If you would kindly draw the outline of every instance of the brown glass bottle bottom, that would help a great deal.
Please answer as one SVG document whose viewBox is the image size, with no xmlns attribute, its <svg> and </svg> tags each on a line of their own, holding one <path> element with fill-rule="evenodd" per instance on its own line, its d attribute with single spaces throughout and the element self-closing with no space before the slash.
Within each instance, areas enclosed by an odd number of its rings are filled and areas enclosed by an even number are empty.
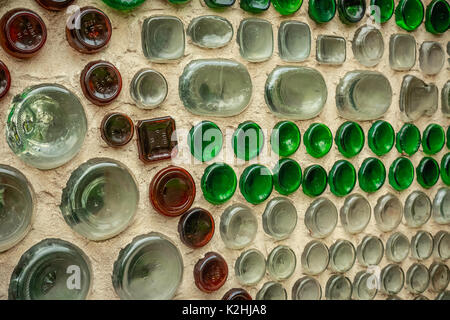
<svg viewBox="0 0 450 320">
<path fill-rule="evenodd" d="M 100 129 L 102 138 L 109 146 L 114 147 L 118 147 L 123 146 L 130 142 L 134 134 L 134 126 L 133 122 L 127 115 L 120 113 L 112 113 L 106 115 L 102 121 Z"/>
<path fill-rule="evenodd" d="M 112 25 L 110 20 L 104 12 L 96 8 L 88 6 L 76 11 L 69 19 L 69 21 L 66 25 L 66 37 L 70 46 L 81 53 L 89 54 L 98 52 L 104 48 L 110 41 L 112 34 Z"/>
<path fill-rule="evenodd" d="M 11 76 L 9 70 L 5 64 L 1 61 L 0 62 L 0 99 L 4 97 L 8 92 L 10 88 L 11 84 Z"/>
<path fill-rule="evenodd" d="M 36 0 L 37 3 L 44 8 L 51 11 L 60 11 L 71 5 L 75 0 Z"/>
<path fill-rule="evenodd" d="M 226 292 L 224 296 L 223 295 L 222 300 L 252 300 L 252 298 L 250 294 L 244 289 L 240 288 L 233 288 Z"/>
<path fill-rule="evenodd" d="M 41 17 L 36 13 L 30 10 L 23 8 L 19 8 L 6 12 L 0 20 L 0 44 L 7 53 L 17 58 L 30 58 L 36 55 L 44 45 L 47 39 L 47 29 L 45 24 Z"/>
<path fill-rule="evenodd" d="M 204 209 L 200 208 L 193 208 L 184 214 L 181 218 L 178 225 L 178 232 L 179 232 L 181 241 L 186 245 L 192 248 L 197 248 L 205 246 L 211 239 L 214 235 L 215 225 L 214 219 L 210 213 Z"/>
<path fill-rule="evenodd" d="M 99 60 L 90 63 L 83 69 L 80 80 L 82 90 L 86 98 L 95 105 L 102 106 L 109 104 L 118 97 L 122 88 L 122 78 L 118 69 L 112 64 L 108 62 Z"/>
<path fill-rule="evenodd" d="M 228 267 L 226 262 L 222 256 L 217 253 L 213 252 L 208 252 L 204 257 L 197 262 L 194 268 L 194 277 L 196 286 L 203 292 L 210 293 L 216 291 L 222 287 L 225 283 L 227 279 L 228 275 Z"/>
<path fill-rule="evenodd" d="M 152 180 L 150 186 L 150 200 L 153 207 L 160 214 L 171 217 L 179 216 L 187 211 L 191 206 L 195 198 L 196 192 L 195 182 L 189 172 L 182 168 L 174 166 L 170 166 L 163 169 L 156 174 Z"/>
<path fill-rule="evenodd" d="M 176 133 L 176 127 L 174 119 L 170 117 L 163 117 L 159 118 L 138 121 L 136 126 L 139 157 L 144 163 L 151 163 L 159 161 L 171 159 L 173 157 L 177 154 L 177 147 L 178 143 Z"/>
</svg>

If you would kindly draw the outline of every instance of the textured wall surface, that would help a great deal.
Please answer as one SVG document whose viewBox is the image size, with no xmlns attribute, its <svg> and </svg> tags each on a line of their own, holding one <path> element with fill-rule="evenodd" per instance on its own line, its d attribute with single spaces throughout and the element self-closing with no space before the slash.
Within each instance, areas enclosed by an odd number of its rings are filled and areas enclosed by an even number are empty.
<svg viewBox="0 0 450 320">
<path fill-rule="evenodd" d="M 69 88 L 81 98 L 88 117 L 89 129 L 81 152 L 71 161 L 62 167 L 46 172 L 26 166 L 9 150 L 4 137 L 0 139 L 0 163 L 12 165 L 24 173 L 34 187 L 37 200 L 32 229 L 22 242 L 0 256 L 0 299 L 6 299 L 10 276 L 21 255 L 30 247 L 45 238 L 54 237 L 70 241 L 84 250 L 91 260 L 93 268 L 93 286 L 90 299 L 117 299 L 111 281 L 112 268 L 119 251 L 136 236 L 153 231 L 162 232 L 176 242 L 183 255 L 185 271 L 182 283 L 176 294 L 175 299 L 219 299 L 229 288 L 240 287 L 234 275 L 233 264 L 242 251 L 226 249 L 217 229 L 212 241 L 202 249 L 192 250 L 181 244 L 177 230 L 178 220 L 161 216 L 152 209 L 148 197 L 149 183 L 156 172 L 170 164 L 166 162 L 145 166 L 138 158 L 136 140 L 119 150 L 108 147 L 100 137 L 99 126 L 105 114 L 114 111 L 126 112 L 134 121 L 170 115 L 175 119 L 178 129 L 188 130 L 203 118 L 191 114 L 184 109 L 178 95 L 178 79 L 185 65 L 193 59 L 222 57 L 235 59 L 247 66 L 253 81 L 254 90 L 250 106 L 239 116 L 228 118 L 207 118 L 217 123 L 223 132 L 233 130 L 243 120 L 254 120 L 270 133 L 270 129 L 280 120 L 270 113 L 264 101 L 264 86 L 267 76 L 275 66 L 287 64 L 278 57 L 277 38 L 278 25 L 285 20 L 292 19 L 308 23 L 312 30 L 312 48 L 310 57 L 306 61 L 295 65 L 317 68 L 324 76 L 328 89 L 328 99 L 321 116 L 309 121 L 296 121 L 302 133 L 314 122 L 325 122 L 334 133 L 344 120 L 337 115 L 334 98 L 336 86 L 344 73 L 357 69 L 379 70 L 390 79 L 393 91 L 393 103 L 383 119 L 390 121 L 396 131 L 402 126 L 399 109 L 399 95 L 402 78 L 407 72 L 395 72 L 389 68 L 388 43 L 391 34 L 404 32 L 395 24 L 394 17 L 381 28 L 385 42 L 385 51 L 381 63 L 373 68 L 367 68 L 355 61 L 351 48 L 351 41 L 357 28 L 368 20 L 367 16 L 358 24 L 350 27 L 342 24 L 337 16 L 329 23 L 319 26 L 308 17 L 306 0 L 298 13 L 288 17 L 281 17 L 273 7 L 257 17 L 268 19 L 274 25 L 275 49 L 272 59 L 261 63 L 249 63 L 242 59 L 235 39 L 224 48 L 208 50 L 195 47 L 187 37 L 185 57 L 175 63 L 157 64 L 149 62 L 142 53 L 140 37 L 142 23 L 145 18 L 161 14 L 178 16 L 186 27 L 192 19 L 201 15 L 216 14 L 228 18 L 236 31 L 241 19 L 252 16 L 239 8 L 238 0 L 232 8 L 217 13 L 205 6 L 203 0 L 194 0 L 183 6 L 173 6 L 165 0 L 150 0 L 137 10 L 127 15 L 111 9 L 99 0 L 76 0 L 77 6 L 93 5 L 105 11 L 111 19 L 114 28 L 111 42 L 106 50 L 94 55 L 82 55 L 72 49 L 66 42 L 64 30 L 67 16 L 65 12 L 51 13 L 38 6 L 33 0 L 0 0 L 0 15 L 15 7 L 25 7 L 36 11 L 43 17 L 49 29 L 47 43 L 38 56 L 29 60 L 17 60 L 0 51 L 0 58 L 9 66 L 13 79 L 11 91 L 0 103 L 1 134 L 4 135 L 4 124 L 12 97 L 28 86 L 43 83 L 59 83 Z M 65 222 L 59 210 L 61 193 L 72 171 L 92 157 L 109 157 L 125 163 L 134 174 L 139 185 L 140 195 L 139 209 L 133 222 L 123 233 L 107 241 L 94 242 L 77 235 Z M 98 59 L 107 60 L 115 64 L 122 73 L 124 88 L 118 99 L 107 107 L 96 107 L 84 98 L 79 83 L 80 72 L 88 62 Z M 259 222 L 258 235 L 251 247 L 259 249 L 267 256 L 271 249 L 280 244 L 290 245 L 296 254 L 298 263 L 294 275 L 283 283 L 289 294 L 295 281 L 302 276 L 300 258 L 304 245 L 312 239 L 303 222 L 305 211 L 312 201 L 299 190 L 288 197 L 295 203 L 298 213 L 298 225 L 289 239 L 276 242 L 262 231 L 261 216 L 268 201 L 253 207 Z M 153 68 L 165 74 L 169 85 L 169 96 L 161 106 L 151 111 L 141 110 L 134 105 L 129 93 L 129 84 L 135 72 L 145 67 Z M 195 264 L 207 251 L 218 251 L 226 258 L 230 271 L 228 281 L 218 292 L 211 294 L 202 293 L 195 287 L 192 272 Z M 315 59 L 315 41 L 320 34 L 340 35 L 347 39 L 347 61 L 341 67 L 320 66 Z M 203 207 L 213 213 L 218 228 L 222 211 L 231 204 L 245 201 L 238 189 L 232 200 L 222 206 L 214 206 L 205 201 L 201 193 L 199 183 L 206 164 L 180 164 L 190 171 L 195 180 L 198 191 L 194 206 Z M 366 234 L 378 235 L 385 242 L 391 234 L 378 231 L 374 217 L 363 234 L 348 235 L 339 223 L 333 234 L 323 241 L 329 246 L 337 239 L 345 238 L 357 245 Z M 314 163 L 320 164 L 328 171 L 336 160 L 342 158 L 335 145 L 327 156 L 321 159 L 315 159 L 307 155 L 303 144 L 293 157 L 304 168 Z M 429 82 L 435 82 L 440 90 L 449 78 L 448 64 L 437 76 L 422 76 L 418 62 L 409 73 Z M 379 196 L 393 191 L 403 202 L 411 191 L 422 189 L 415 180 L 413 184 L 406 192 L 394 192 L 388 183 L 376 193 L 367 196 L 373 208 Z M 448 31 L 445 36 L 435 36 L 425 31 L 425 26 L 421 25 L 413 34 L 419 46 L 425 40 L 439 41 L 444 47 L 449 39 Z M 431 121 L 448 127 L 449 120 L 443 117 L 440 109 L 430 118 L 425 116 L 415 123 L 422 132 Z M 364 159 L 373 155 L 366 143 L 364 150 L 350 161 L 358 168 Z M 439 226 L 431 220 L 421 229 L 434 233 L 441 229 L 450 230 L 448 226 Z M 387 168 L 399 154 L 395 149 L 381 159 Z M 327 188 L 323 196 L 328 197 L 340 208 L 345 200 L 333 196 Z M 397 229 L 411 237 L 416 231 L 402 223 Z M 352 281 L 355 274 L 364 268 L 357 264 L 346 274 Z M 318 277 L 323 289 L 331 273 L 327 270 Z M 269 276 L 253 287 L 246 288 L 253 297 Z M 432 199 L 442 184 L 440 180 L 437 185 L 425 191 Z M 424 154 L 420 151 L 410 158 L 416 167 Z M 233 164 L 238 177 L 247 164 Z M 409 257 L 401 266 L 405 272 L 414 261 Z M 365 121 L 361 124 L 366 134 L 372 122 Z M 404 289 L 398 296 L 409 299 L 413 297 Z M 438 162 L 447 150 L 446 148 L 434 157 Z M 185 145 L 186 138 L 180 135 L 180 145 Z M 230 150 L 229 136 L 223 144 Z M 427 291 L 425 295 L 431 298 L 436 294 Z M 270 147 L 267 134 L 264 146 Z M 380 266 L 386 265 L 388 261 L 384 257 Z M 428 266 L 432 263 L 432 259 L 423 262 Z M 364 193 L 357 185 L 354 191 Z M 279 195 L 274 191 L 271 197 Z M 380 293 L 377 298 L 385 298 Z M 274 158 L 269 166 L 275 163 Z"/>
</svg>

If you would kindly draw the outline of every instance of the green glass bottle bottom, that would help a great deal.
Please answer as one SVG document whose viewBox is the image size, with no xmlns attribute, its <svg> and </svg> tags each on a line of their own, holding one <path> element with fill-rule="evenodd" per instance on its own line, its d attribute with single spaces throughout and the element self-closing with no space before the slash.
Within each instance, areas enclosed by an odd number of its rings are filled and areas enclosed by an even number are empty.
<svg viewBox="0 0 450 320">
<path fill-rule="evenodd" d="M 423 133 L 422 138 L 422 142 L 423 152 L 428 155 L 433 155 L 441 151 L 444 146 L 445 142 L 445 134 L 444 130 L 440 125 L 436 124 L 431 124 L 426 127 Z"/>
<path fill-rule="evenodd" d="M 384 185 L 386 177 L 386 170 L 383 164 L 379 159 L 375 158 L 367 158 L 362 164 L 359 170 L 358 175 L 359 185 L 362 190 L 366 192 L 370 193 L 374 192 L 378 190 Z"/>
<path fill-rule="evenodd" d="M 286 157 L 291 155 L 295 153 L 298 149 L 300 145 L 301 141 L 301 136 L 300 131 L 296 124 L 290 121 L 281 121 L 276 124 L 272 132 L 271 137 L 271 145 L 274 152 L 281 156 Z"/>
<path fill-rule="evenodd" d="M 441 178 L 443 182 L 447 185 L 450 185 L 450 153 L 446 153 L 448 154 L 444 155 L 441 161 Z"/>
<path fill-rule="evenodd" d="M 417 180 L 420 185 L 425 188 L 430 188 L 436 184 L 439 178 L 440 174 L 439 163 L 438 165 L 437 161 L 430 157 L 424 157 L 420 162 L 416 170 Z"/>
<path fill-rule="evenodd" d="M 363 148 L 365 139 L 364 133 L 361 127 L 357 122 L 347 121 L 341 125 L 337 131 L 335 138 L 335 142 L 339 150 L 345 157 L 350 158 L 355 156 L 360 153 Z"/>
<path fill-rule="evenodd" d="M 325 23 L 331 21 L 335 15 L 336 11 L 336 5 L 335 0 L 309 0 L 309 4 L 308 11 L 309 17 L 317 23 Z"/>
<path fill-rule="evenodd" d="M 322 194 L 326 190 L 328 180 L 327 173 L 323 167 L 319 165 L 311 165 L 305 169 L 303 174 L 302 189 L 305 194 L 311 197 L 316 197 Z"/>
<path fill-rule="evenodd" d="M 223 136 L 221 131 L 218 126 L 214 123 L 210 121 L 202 121 L 191 128 L 188 138 L 191 154 L 197 159 L 201 161 L 209 161 L 216 157 L 222 148 L 223 142 Z"/>
<path fill-rule="evenodd" d="M 395 190 L 400 191 L 407 189 L 412 183 L 414 179 L 414 167 L 412 163 L 409 159 L 402 157 L 395 159 L 391 165 L 389 171 L 389 183 Z"/>
<path fill-rule="evenodd" d="M 201 188 L 204 196 L 207 201 L 211 203 L 216 205 L 224 203 L 232 198 L 235 192 L 237 185 L 237 178 L 235 173 L 233 169 L 228 165 L 224 163 L 214 163 L 206 168 L 202 177 L 201 182 Z"/>
<path fill-rule="evenodd" d="M 337 196 L 341 197 L 347 195 L 352 191 L 355 186 L 356 182 L 356 171 L 353 165 L 349 161 L 343 160 L 339 160 L 335 162 L 335 163 L 329 173 L 328 178 L 330 187 L 330 191 Z"/>
<path fill-rule="evenodd" d="M 288 195 L 296 191 L 300 187 L 302 179 L 302 173 L 300 165 L 296 161 L 292 159 L 285 158 L 278 161 L 273 170 L 273 181 L 275 189 L 282 195 Z"/>
<path fill-rule="evenodd" d="M 369 130 L 368 135 L 368 143 L 369 147 L 376 155 L 381 156 L 386 154 L 393 148 L 395 140 L 395 132 L 393 128 L 389 123 L 385 121 L 379 120 L 374 123 Z"/>
<path fill-rule="evenodd" d="M 269 169 L 262 165 L 257 164 L 253 164 L 245 169 L 242 174 L 240 178 L 239 184 L 240 190 L 245 199 L 250 203 L 254 204 L 258 204 L 266 200 L 270 195 L 272 191 L 273 187 L 273 180 L 272 175 Z"/>
<path fill-rule="evenodd" d="M 304 143 L 308 154 L 315 158 L 320 158 L 326 155 L 330 150 L 332 146 L 333 140 L 332 134 L 329 128 L 324 124 L 318 123 L 314 123 L 309 127 L 305 133 L 304 138 Z"/>
</svg>

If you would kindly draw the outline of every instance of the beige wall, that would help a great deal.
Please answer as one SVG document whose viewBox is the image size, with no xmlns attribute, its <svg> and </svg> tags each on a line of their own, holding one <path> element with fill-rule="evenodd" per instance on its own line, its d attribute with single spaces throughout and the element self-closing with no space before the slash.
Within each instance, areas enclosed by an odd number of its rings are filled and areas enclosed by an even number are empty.
<svg viewBox="0 0 450 320">
<path fill-rule="evenodd" d="M 190 114 L 184 109 L 177 93 L 178 78 L 186 64 L 193 59 L 221 57 L 235 59 L 247 65 L 253 80 L 254 92 L 250 105 L 241 115 L 230 118 L 207 118 L 217 123 L 223 131 L 231 130 L 244 120 L 253 120 L 269 131 L 279 119 L 271 114 L 265 104 L 263 91 L 267 76 L 275 66 L 287 64 L 279 59 L 277 45 L 271 60 L 261 63 L 248 63 L 241 58 L 235 39 L 227 46 L 221 49 L 209 50 L 201 49 L 191 44 L 188 37 L 184 58 L 177 63 L 163 64 L 150 63 L 143 55 L 140 43 L 141 24 L 146 17 L 158 14 L 176 15 L 183 21 L 186 27 L 193 18 L 207 14 L 218 14 L 230 20 L 236 30 L 242 18 L 252 16 L 239 8 L 238 2 L 230 9 L 217 13 L 205 6 L 202 0 L 193 0 L 185 6 L 172 6 L 165 0 L 149 0 L 139 9 L 127 15 L 110 9 L 99 0 L 76 0 L 77 5 L 94 5 L 105 11 L 113 22 L 114 30 L 111 42 L 107 49 L 95 55 L 81 55 L 68 46 L 64 36 L 65 13 L 49 13 L 30 0 L 0 0 L 0 14 L 16 7 L 27 7 L 41 14 L 49 29 L 47 43 L 38 56 L 26 61 L 15 60 L 0 50 L 0 57 L 11 70 L 13 81 L 10 93 L 0 103 L 0 119 L 5 120 L 11 98 L 28 86 L 48 82 L 54 82 L 67 86 L 81 98 L 88 116 L 89 128 L 86 140 L 80 154 L 67 164 L 57 169 L 45 172 L 26 166 L 9 149 L 4 138 L 0 139 L 0 162 L 16 167 L 26 175 L 35 189 L 37 201 L 32 230 L 20 244 L 0 255 L 0 299 L 6 299 L 10 276 L 21 255 L 34 244 L 48 237 L 56 237 L 72 242 L 84 250 L 93 262 L 94 281 L 91 299 L 117 299 L 111 283 L 112 267 L 120 249 L 138 235 L 152 231 L 160 231 L 176 242 L 183 255 L 185 267 L 184 278 L 175 299 L 219 299 L 229 288 L 240 287 L 234 276 L 233 264 L 241 251 L 226 249 L 217 230 L 212 240 L 205 248 L 190 250 L 179 241 L 177 230 L 178 219 L 169 219 L 158 214 L 149 206 L 148 187 L 154 173 L 171 163 L 165 162 L 146 166 L 138 159 L 136 140 L 121 149 L 111 149 L 100 139 L 99 126 L 104 114 L 113 111 L 126 112 L 134 121 L 169 115 L 175 118 L 178 129 L 187 129 L 204 118 Z M 110 157 L 121 161 L 129 167 L 137 178 L 141 195 L 138 212 L 131 226 L 121 234 L 107 241 L 93 243 L 74 233 L 64 221 L 58 207 L 62 190 L 73 170 L 91 157 Z M 388 42 L 390 34 L 403 31 L 397 27 L 393 18 L 381 28 L 385 42 L 385 52 L 381 63 L 373 68 L 363 67 L 353 57 L 350 41 L 358 26 L 368 21 L 366 16 L 360 24 L 349 27 L 342 24 L 336 15 L 332 22 L 319 27 L 307 16 L 307 0 L 292 17 L 282 17 L 272 8 L 257 17 L 271 20 L 275 32 L 282 21 L 292 19 L 307 22 L 311 27 L 313 37 L 311 55 L 306 62 L 295 64 L 317 68 L 324 76 L 329 90 L 327 103 L 319 118 L 308 121 L 296 121 L 303 134 L 310 123 L 320 121 L 329 125 L 333 133 L 344 120 L 337 115 L 334 98 L 335 88 L 339 80 L 346 72 L 357 69 L 379 70 L 390 79 L 394 94 L 392 105 L 384 118 L 392 123 L 396 131 L 400 129 L 399 94 L 402 77 L 408 73 L 391 71 L 388 60 Z M 80 72 L 88 62 L 97 59 L 105 59 L 115 64 L 121 72 L 124 80 L 124 88 L 118 99 L 110 105 L 102 108 L 93 105 L 83 97 L 79 84 Z M 151 67 L 163 73 L 169 82 L 169 95 L 165 103 L 155 110 L 145 111 L 137 108 L 129 96 L 129 84 L 135 72 L 144 67 Z M 299 261 L 303 248 L 311 239 L 303 221 L 305 211 L 312 200 L 298 191 L 289 197 L 297 206 L 299 217 L 297 227 L 289 239 L 277 243 L 262 231 L 261 218 L 266 202 L 253 207 L 260 223 L 257 238 L 251 246 L 260 249 L 266 256 L 278 243 L 293 247 Z M 201 293 L 194 285 L 192 271 L 197 260 L 212 249 L 226 257 L 230 271 L 228 280 L 222 289 L 212 294 Z M 315 59 L 315 40 L 319 34 L 333 34 L 347 38 L 347 60 L 344 65 L 336 67 L 320 66 Z M 324 240 L 329 247 L 337 238 L 345 238 L 357 245 L 366 233 L 379 235 L 385 242 L 390 234 L 378 231 L 373 217 L 364 234 L 352 235 L 345 233 L 340 223 L 332 235 Z M 336 159 L 342 158 L 335 145 L 327 156 L 318 160 L 307 155 L 303 144 L 294 157 L 304 168 L 316 162 L 329 170 Z M 214 206 L 205 201 L 200 190 L 193 206 L 202 206 L 212 213 L 218 226 L 221 214 L 227 205 L 245 200 L 239 192 L 226 205 Z M 422 76 L 418 63 L 409 73 L 436 84 L 441 89 L 449 77 L 449 70 L 444 68 L 437 76 Z M 449 38 L 448 34 L 438 37 L 426 32 L 422 24 L 413 34 L 419 46 L 424 40 L 435 40 L 445 46 Z M 448 126 L 449 121 L 443 117 L 440 109 L 431 118 L 423 117 L 415 123 L 422 131 L 431 121 Z M 206 164 L 186 166 L 192 174 L 198 187 Z M 393 190 L 387 182 L 382 190 L 367 196 L 373 208 L 378 197 Z M 299 262 L 295 274 L 283 284 L 289 293 L 295 281 L 303 275 Z M 351 161 L 358 168 L 365 158 L 373 155 L 367 145 L 363 152 Z M 387 168 L 399 154 L 394 150 L 382 159 Z M 443 228 L 430 220 L 423 229 L 434 233 Z M 396 193 L 403 202 L 411 191 L 422 188 L 415 182 L 407 192 Z M 258 285 L 246 289 L 254 296 L 263 283 L 270 279 L 267 275 Z M 324 195 L 341 207 L 344 200 L 335 197 L 327 190 Z M 416 231 L 402 224 L 397 228 L 411 237 Z M 327 271 L 318 277 L 323 289 L 331 272 Z M 346 274 L 353 280 L 355 274 L 363 268 L 357 264 Z M 437 185 L 426 192 L 432 199 L 442 184 L 441 180 Z M 417 165 L 424 153 L 419 152 L 410 159 Z M 405 272 L 414 261 L 409 258 L 401 265 Z M 239 177 L 246 165 L 239 165 L 234 167 Z M 366 134 L 372 122 L 366 121 L 361 124 Z M 404 289 L 399 297 L 412 298 Z M 434 157 L 439 161 L 448 148 Z M 435 295 L 427 291 L 425 295 L 431 298 Z M 428 267 L 433 259 L 424 262 Z M 276 45 L 278 33 L 274 32 Z M 382 266 L 388 264 L 384 257 Z M 362 192 L 357 186 L 354 192 Z M 271 197 L 279 195 L 275 191 Z"/>
</svg>

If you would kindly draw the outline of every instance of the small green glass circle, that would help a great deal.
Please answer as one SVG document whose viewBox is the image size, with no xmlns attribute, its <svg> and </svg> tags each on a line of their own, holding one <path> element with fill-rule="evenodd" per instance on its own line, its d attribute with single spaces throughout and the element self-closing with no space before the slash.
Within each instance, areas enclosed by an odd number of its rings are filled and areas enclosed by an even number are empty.
<svg viewBox="0 0 450 320">
<path fill-rule="evenodd" d="M 424 8 L 423 3 L 419 0 L 400 0 L 395 10 L 395 18 L 397 25 L 407 31 L 412 31 L 418 28 L 422 22 L 424 17 Z"/>
<path fill-rule="evenodd" d="M 349 161 L 345 160 L 337 160 L 329 172 L 328 179 L 330 187 L 330 191 L 337 196 L 341 197 L 347 195 L 354 189 L 356 182 L 356 171 L 353 165 Z"/>
<path fill-rule="evenodd" d="M 450 185 L 450 153 L 446 153 L 448 154 L 444 155 L 441 161 L 441 178 L 443 182 L 447 185 Z"/>
<path fill-rule="evenodd" d="M 436 184 L 439 178 L 440 174 L 439 163 L 438 165 L 437 161 L 430 157 L 424 157 L 420 162 L 416 169 L 417 180 L 420 185 L 425 188 L 430 188 Z"/>
<path fill-rule="evenodd" d="M 315 123 L 310 125 L 304 135 L 304 143 L 308 154 L 315 158 L 320 158 L 326 155 L 330 150 L 332 145 L 333 139 L 331 131 L 325 124 Z"/>
<path fill-rule="evenodd" d="M 386 154 L 393 148 L 395 140 L 395 132 L 391 124 L 383 120 L 379 120 L 374 123 L 369 130 L 368 135 L 368 143 L 369 147 L 376 155 L 381 156 Z"/>
<path fill-rule="evenodd" d="M 130 11 L 134 9 L 143 4 L 146 0 L 103 0 L 104 3 L 113 8 L 122 11 Z"/>
<path fill-rule="evenodd" d="M 273 180 L 272 175 L 269 169 L 262 165 L 257 164 L 253 164 L 246 168 L 243 172 L 240 178 L 239 183 L 240 190 L 245 199 L 250 203 L 254 204 L 258 204 L 266 200 L 270 195 L 272 191 L 273 187 Z"/>
<path fill-rule="evenodd" d="M 301 134 L 299 129 L 297 125 L 291 121 L 280 121 L 274 126 L 271 136 L 271 145 L 274 152 L 279 155 L 285 157 L 289 156 L 295 153 L 298 149 L 300 145 L 301 141 Z"/>
<path fill-rule="evenodd" d="M 441 151 L 444 146 L 445 142 L 445 134 L 444 130 L 440 125 L 436 124 L 431 124 L 426 127 L 423 133 L 422 138 L 422 142 L 423 152 L 428 155 L 433 155 Z"/>
<path fill-rule="evenodd" d="M 235 154 L 237 158 L 248 161 L 258 156 L 263 148 L 264 142 L 264 135 L 262 130 L 260 126 L 254 122 L 250 121 L 246 121 L 238 125 L 238 127 L 233 134 L 232 139 L 232 146 Z"/>
<path fill-rule="evenodd" d="M 285 158 L 278 161 L 273 170 L 273 180 L 274 186 L 276 191 L 283 195 L 288 195 L 296 191 L 300 187 L 302 179 L 302 173 L 300 165 L 294 160 L 289 158 Z"/>
<path fill-rule="evenodd" d="M 228 165 L 224 163 L 214 163 L 207 167 L 205 170 L 201 180 L 201 188 L 204 196 L 207 201 L 213 204 L 217 205 L 222 204 L 231 199 L 235 192 L 237 185 L 237 178 L 235 173 L 233 169 Z"/>
<path fill-rule="evenodd" d="M 218 126 L 214 123 L 210 121 L 202 121 L 197 124 L 190 129 L 189 133 L 188 138 L 191 154 L 197 159 L 203 162 L 211 160 L 216 157 L 222 148 L 223 142 L 223 136 L 221 131 Z"/>
<path fill-rule="evenodd" d="M 304 0 L 272 0 L 273 7 L 281 14 L 284 15 L 290 15 L 294 13 L 299 10 L 302 5 L 303 1 Z"/>
<path fill-rule="evenodd" d="M 404 153 L 410 156 L 416 153 L 419 149 L 421 142 L 421 136 L 420 131 L 414 124 L 406 123 L 399 131 L 396 136 L 396 148 L 399 153 Z"/>
<path fill-rule="evenodd" d="M 447 148 L 450 149 L 450 125 L 447 129 L 447 135 L 446 133 L 447 141 Z"/>
<path fill-rule="evenodd" d="M 335 0 L 309 0 L 308 11 L 309 17 L 317 23 L 325 23 L 331 21 L 335 15 L 336 11 L 336 5 Z"/>
<path fill-rule="evenodd" d="M 450 23 L 450 5 L 444 0 L 433 0 L 427 7 L 426 12 L 425 25 L 428 32 L 435 34 L 440 34 L 445 32 L 449 29 Z"/>
<path fill-rule="evenodd" d="M 386 170 L 383 164 L 379 159 L 375 158 L 366 158 L 363 162 L 359 170 L 358 175 L 358 179 L 360 188 L 367 193 L 371 193 L 377 191 L 384 185 L 386 178 Z"/>
<path fill-rule="evenodd" d="M 355 122 L 347 121 L 341 125 L 337 131 L 335 138 L 335 142 L 339 150 L 345 157 L 350 158 L 355 156 L 360 153 L 363 148 L 365 140 L 364 132 L 359 124 Z"/>
<path fill-rule="evenodd" d="M 400 191 L 407 189 L 412 183 L 414 179 L 414 167 L 412 163 L 409 159 L 402 157 L 398 157 L 391 165 L 389 171 L 389 183 L 395 190 Z"/>
<path fill-rule="evenodd" d="M 395 5 L 393 0 L 371 0 L 370 3 L 370 9 L 371 15 L 376 23 L 384 23 L 388 21 L 392 16 L 394 12 Z"/>
<path fill-rule="evenodd" d="M 270 7 L 270 0 L 240 0 L 240 7 L 245 11 L 252 13 L 260 13 L 266 10 Z"/>
<path fill-rule="evenodd" d="M 359 22 L 364 16 L 366 9 L 366 0 L 337 0 L 338 2 L 337 6 L 338 8 L 339 17 L 342 23 L 347 24 L 351 24 Z"/>
<path fill-rule="evenodd" d="M 316 197 L 322 194 L 325 190 L 327 186 L 328 179 L 326 170 L 322 166 L 318 165 L 311 165 L 304 170 L 303 176 L 302 187 L 303 193 L 311 197 Z"/>
</svg>

